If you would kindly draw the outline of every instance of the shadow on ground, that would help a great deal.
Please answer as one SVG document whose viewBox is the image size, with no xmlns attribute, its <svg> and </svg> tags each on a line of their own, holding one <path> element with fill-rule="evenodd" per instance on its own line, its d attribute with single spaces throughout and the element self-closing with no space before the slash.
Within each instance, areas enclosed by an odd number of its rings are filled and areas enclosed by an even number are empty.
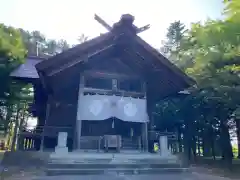
<svg viewBox="0 0 240 180">
<path fill-rule="evenodd" d="M 44 168 L 46 164 L 48 161 L 50 153 L 46 152 L 31 152 L 21 151 L 18 151 L 14 152 L 5 152 L 2 158 L 1 165 L 1 180 L 12 179 L 22 179 L 26 180 L 35 177 L 39 176 L 44 175 Z"/>
</svg>

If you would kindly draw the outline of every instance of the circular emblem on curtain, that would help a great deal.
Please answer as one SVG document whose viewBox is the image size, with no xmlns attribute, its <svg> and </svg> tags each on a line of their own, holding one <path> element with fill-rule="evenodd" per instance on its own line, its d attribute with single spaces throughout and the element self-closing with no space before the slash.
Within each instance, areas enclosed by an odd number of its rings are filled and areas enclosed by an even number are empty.
<svg viewBox="0 0 240 180">
<path fill-rule="evenodd" d="M 101 101 L 99 100 L 93 100 L 89 108 L 90 112 L 96 116 L 102 111 L 103 105 Z"/>
<path fill-rule="evenodd" d="M 126 115 L 131 117 L 136 115 L 137 111 L 137 106 L 134 104 L 130 102 L 131 103 L 127 103 L 124 107 L 124 112 Z"/>
</svg>

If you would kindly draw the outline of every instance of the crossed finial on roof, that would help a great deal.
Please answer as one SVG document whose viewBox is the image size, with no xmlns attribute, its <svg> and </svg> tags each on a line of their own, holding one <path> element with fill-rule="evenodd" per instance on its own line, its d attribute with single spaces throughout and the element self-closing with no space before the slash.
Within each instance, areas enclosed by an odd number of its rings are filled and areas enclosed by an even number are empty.
<svg viewBox="0 0 240 180">
<path fill-rule="evenodd" d="M 150 24 L 144 26 L 139 28 L 134 25 L 133 24 L 134 18 L 135 20 L 134 16 L 133 16 L 129 14 L 123 14 L 121 17 L 120 21 L 118 23 L 132 24 L 130 25 L 134 26 L 132 27 L 136 29 L 136 32 L 137 34 L 149 29 L 150 28 Z M 96 20 L 104 27 L 109 31 L 110 31 L 114 28 L 109 25 L 109 24 L 96 14 L 95 13 L 94 19 Z"/>
</svg>

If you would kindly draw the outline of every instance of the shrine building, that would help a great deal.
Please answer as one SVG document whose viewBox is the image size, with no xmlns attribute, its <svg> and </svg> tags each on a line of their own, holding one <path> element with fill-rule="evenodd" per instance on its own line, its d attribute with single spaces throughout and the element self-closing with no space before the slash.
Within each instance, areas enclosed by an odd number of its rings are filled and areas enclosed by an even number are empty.
<svg viewBox="0 0 240 180">
<path fill-rule="evenodd" d="M 35 130 L 28 134 L 24 133 L 19 135 L 19 143 L 23 142 L 24 138 L 33 139 L 35 150 L 44 149 L 52 149 L 56 147 L 59 132 L 67 132 L 67 145 L 69 150 L 86 149 L 105 149 L 106 145 L 103 139 L 109 136 L 116 136 L 120 142 L 119 149 L 138 149 L 147 150 L 149 142 L 149 133 L 152 121 L 151 116 L 156 103 L 165 98 L 174 95 L 183 90 L 193 85 L 194 81 L 180 70 L 158 51 L 137 35 L 150 27 L 148 25 L 138 29 L 134 24 L 134 17 L 125 13 L 112 27 L 107 24 L 98 16 L 94 17 L 108 29 L 108 32 L 46 59 L 37 57 L 27 58 L 26 62 L 13 71 L 10 75 L 15 79 L 23 81 L 27 83 L 32 83 L 34 88 L 34 100 L 31 110 L 33 114 L 38 120 Z"/>
</svg>

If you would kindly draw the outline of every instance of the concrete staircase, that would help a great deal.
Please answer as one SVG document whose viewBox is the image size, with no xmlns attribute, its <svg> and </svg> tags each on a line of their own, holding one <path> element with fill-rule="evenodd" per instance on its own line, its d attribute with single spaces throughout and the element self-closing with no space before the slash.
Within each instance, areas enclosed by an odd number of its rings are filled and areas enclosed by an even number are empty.
<svg viewBox="0 0 240 180">
<path fill-rule="evenodd" d="M 169 157 L 164 158 L 157 154 L 125 154 L 119 153 L 119 154 L 97 153 L 69 153 L 65 156 L 60 156 L 54 155 L 50 156 L 50 160 L 46 167 L 46 171 L 47 175 L 51 176 L 62 175 L 85 175 L 108 174 L 145 174 L 168 173 L 177 173 L 186 172 L 188 169 L 182 167 L 181 163 L 175 156 Z"/>
</svg>

